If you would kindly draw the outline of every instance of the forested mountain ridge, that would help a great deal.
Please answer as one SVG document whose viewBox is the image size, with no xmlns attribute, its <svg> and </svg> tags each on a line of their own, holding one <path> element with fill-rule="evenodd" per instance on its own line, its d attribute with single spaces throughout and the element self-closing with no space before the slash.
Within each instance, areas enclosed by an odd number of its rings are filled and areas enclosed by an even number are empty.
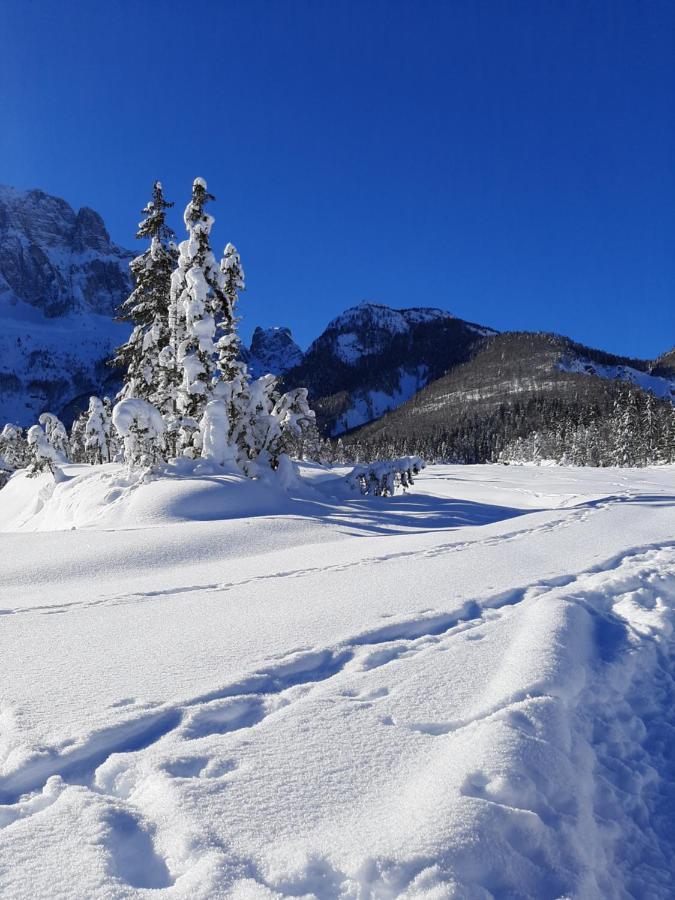
<svg viewBox="0 0 675 900">
<path fill-rule="evenodd" d="M 362 446 L 365 454 L 416 452 L 432 457 L 478 462 L 517 459 L 533 460 L 577 455 L 574 461 L 590 464 L 620 463 L 629 431 L 633 444 L 641 434 L 647 457 L 651 452 L 657 462 L 657 444 L 666 454 L 675 438 L 672 400 L 675 396 L 675 373 L 669 368 L 668 353 L 652 363 L 613 355 L 584 346 L 562 336 L 545 333 L 513 332 L 487 337 L 468 361 L 437 379 L 396 410 L 353 432 L 344 440 L 349 444 Z M 637 457 L 638 450 L 635 446 L 625 453 Z M 655 433 L 666 428 L 667 434 Z"/>
</svg>

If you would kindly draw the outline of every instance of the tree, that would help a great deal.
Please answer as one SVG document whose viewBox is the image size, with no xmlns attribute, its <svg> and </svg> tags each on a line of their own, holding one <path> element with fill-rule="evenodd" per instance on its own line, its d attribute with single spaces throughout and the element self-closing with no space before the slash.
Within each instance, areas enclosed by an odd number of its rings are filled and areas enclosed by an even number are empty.
<svg viewBox="0 0 675 900">
<path fill-rule="evenodd" d="M 164 442 L 165 422 L 157 409 L 146 401 L 136 398 L 126 398 L 116 404 L 112 412 L 112 420 L 116 430 L 124 442 L 124 456 L 128 466 L 153 466 L 164 458 L 165 446 Z"/>
<path fill-rule="evenodd" d="M 45 412 L 40 415 L 38 420 L 39 424 L 43 426 L 47 439 L 53 448 L 62 456 L 64 461 L 69 457 L 69 442 L 67 430 L 58 417 L 51 413 Z"/>
<path fill-rule="evenodd" d="M 226 277 L 217 264 L 209 243 L 210 233 L 214 219 L 204 211 L 205 204 L 214 198 L 208 192 L 205 180 L 197 177 L 193 184 L 192 197 L 183 215 L 189 238 L 179 245 L 178 265 L 171 278 L 169 320 L 173 350 L 180 375 L 177 399 L 177 410 L 181 417 L 179 440 L 184 454 L 195 457 L 200 449 L 199 421 L 212 395 L 217 368 L 215 343 L 216 323 L 227 319 L 231 304 L 225 293 Z"/>
<path fill-rule="evenodd" d="M 221 333 L 216 345 L 218 353 L 218 367 L 220 380 L 229 381 L 241 374 L 242 363 L 239 358 L 240 348 L 240 343 L 237 331 L 237 325 L 239 320 L 236 316 L 236 307 L 240 291 L 245 290 L 245 277 L 239 254 L 233 244 L 228 243 L 225 248 L 223 257 L 220 264 L 220 268 L 223 278 L 223 292 L 225 300 L 219 317 L 217 321 L 217 331 Z"/>
<path fill-rule="evenodd" d="M 0 457 L 7 469 L 13 471 L 25 467 L 30 460 L 31 455 L 26 438 L 22 429 L 12 424 L 6 424 L 0 433 Z"/>
<path fill-rule="evenodd" d="M 112 418 L 109 402 L 102 401 L 97 397 L 91 397 L 89 403 L 84 426 L 84 448 L 87 461 L 94 464 L 110 463 L 114 458 L 115 441 L 112 429 Z"/>
<path fill-rule="evenodd" d="M 134 289 L 121 308 L 122 317 L 135 325 L 129 340 L 118 349 L 112 364 L 125 367 L 124 384 L 117 398 L 136 397 L 156 404 L 163 411 L 170 414 L 173 392 L 177 379 L 175 360 L 171 351 L 169 337 L 169 299 L 171 284 L 171 275 L 176 263 L 177 252 L 171 240 L 175 235 L 165 221 L 165 210 L 174 205 L 164 199 L 161 182 L 155 181 L 152 198 L 143 210 L 145 217 L 138 226 L 137 239 L 151 239 L 149 248 L 131 262 L 130 267 L 135 284 Z"/>
<path fill-rule="evenodd" d="M 69 458 L 75 463 L 87 463 L 87 457 L 85 445 L 86 439 L 86 424 L 88 416 L 87 411 L 82 411 L 72 423 L 69 439 Z"/>
<path fill-rule="evenodd" d="M 28 429 L 27 436 L 27 442 L 30 449 L 32 459 L 27 471 L 30 478 L 47 471 L 56 477 L 58 464 L 65 462 L 65 457 L 53 447 L 41 425 L 37 424 Z"/>
</svg>

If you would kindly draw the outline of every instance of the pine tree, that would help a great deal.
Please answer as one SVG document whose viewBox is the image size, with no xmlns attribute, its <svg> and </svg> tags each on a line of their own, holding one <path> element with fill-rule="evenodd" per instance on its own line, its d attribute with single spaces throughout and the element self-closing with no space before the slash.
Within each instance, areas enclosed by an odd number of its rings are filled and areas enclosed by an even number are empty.
<svg viewBox="0 0 675 900">
<path fill-rule="evenodd" d="M 171 241 L 175 234 L 165 222 L 165 210 L 174 205 L 164 199 L 161 182 L 155 181 L 152 198 L 143 210 L 144 217 L 136 234 L 137 239 L 150 239 L 150 247 L 131 262 L 130 267 L 136 286 L 121 308 L 122 318 L 133 322 L 135 326 L 129 340 L 118 349 L 112 364 L 125 367 L 124 384 L 118 398 L 137 397 L 151 402 L 167 413 L 172 412 L 171 399 L 177 378 L 175 362 L 170 350 L 168 313 L 171 275 L 176 263 L 177 253 Z"/>
</svg>

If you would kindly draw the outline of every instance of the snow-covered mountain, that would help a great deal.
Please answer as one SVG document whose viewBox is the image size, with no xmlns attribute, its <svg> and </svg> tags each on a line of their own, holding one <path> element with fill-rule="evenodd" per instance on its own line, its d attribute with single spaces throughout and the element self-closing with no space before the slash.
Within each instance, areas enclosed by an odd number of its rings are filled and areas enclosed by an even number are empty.
<svg viewBox="0 0 675 900">
<path fill-rule="evenodd" d="M 496 333 L 491 329 L 463 321 L 440 309 L 423 307 L 398 310 L 379 304 L 364 301 L 332 320 L 321 335 L 311 344 L 301 364 L 287 373 L 286 382 L 293 386 L 307 385 L 323 431 L 334 435 L 377 418 L 410 398 L 430 380 L 438 377 L 451 367 L 467 360 L 473 347 L 487 335 Z"/>
<path fill-rule="evenodd" d="M 467 461 L 480 461 L 490 457 L 502 443 L 555 426 L 561 431 L 558 442 L 562 442 L 564 433 L 580 422 L 606 422 L 629 386 L 661 400 L 675 402 L 675 370 L 669 368 L 666 355 L 654 363 L 616 356 L 578 344 L 568 338 L 548 333 L 510 332 L 489 337 L 476 347 L 468 361 L 451 369 L 443 376 L 429 383 L 407 402 L 357 431 L 352 438 L 377 446 L 383 443 L 421 453 L 420 444 L 432 449 L 424 452 L 440 452 L 439 447 L 447 446 L 449 455 L 455 453 Z"/>
<path fill-rule="evenodd" d="M 258 326 L 253 333 L 251 345 L 243 355 L 254 378 L 266 373 L 282 375 L 302 362 L 304 356 L 303 352 L 293 339 L 290 329 L 283 327 L 273 327 L 265 329 Z"/>
<path fill-rule="evenodd" d="M 506 336 L 494 346 L 501 356 L 495 362 L 490 353 L 477 357 L 496 335 L 495 330 L 462 320 L 437 307 L 416 307 L 400 310 L 365 301 L 333 319 L 304 354 L 287 327 L 256 328 L 250 347 L 241 351 L 255 377 L 269 371 L 283 377 L 287 387 L 307 386 L 323 433 L 336 435 L 373 421 L 404 404 L 428 384 L 447 376 L 451 381 L 438 389 L 453 396 L 447 410 L 472 397 L 465 393 L 467 370 L 461 367 L 478 357 L 471 370 L 472 391 L 491 392 L 495 401 L 514 390 L 580 375 L 631 382 L 661 398 L 672 399 L 675 391 L 675 350 L 650 363 L 611 356 L 561 339 L 552 345 L 534 335 L 537 353 L 527 340 Z M 75 211 L 66 201 L 37 190 L 23 192 L 0 186 L 0 421 L 31 425 L 46 408 L 68 418 L 85 404 L 89 395 L 115 392 L 120 377 L 106 365 L 114 347 L 126 340 L 130 325 L 113 320 L 115 311 L 131 288 L 128 264 L 133 254 L 112 243 L 100 216 L 88 207 Z M 485 384 L 484 361 L 490 361 Z M 436 387 L 430 393 L 437 408 Z"/>
<path fill-rule="evenodd" d="M 98 213 L 86 207 L 76 211 L 63 200 L 35 189 L 23 192 L 0 185 L 0 420 L 29 425 L 48 407 L 60 412 L 79 396 L 103 392 L 115 377 L 105 364 L 113 348 L 127 337 L 129 326 L 113 320 L 114 311 L 130 290 L 128 264 L 133 255 L 112 242 Z"/>
</svg>

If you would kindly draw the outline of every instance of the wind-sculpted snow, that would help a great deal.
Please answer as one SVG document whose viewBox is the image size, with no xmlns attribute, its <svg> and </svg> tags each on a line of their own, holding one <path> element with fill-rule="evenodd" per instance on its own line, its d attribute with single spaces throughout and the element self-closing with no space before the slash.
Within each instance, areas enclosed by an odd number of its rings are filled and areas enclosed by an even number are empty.
<svg viewBox="0 0 675 900">
<path fill-rule="evenodd" d="M 231 519 L 214 501 L 209 518 L 172 518 L 172 503 L 155 506 L 154 519 L 121 529 L 1 533 L 0 607 L 0 895 L 12 898 L 61 897 L 249 897 L 670 897 L 675 851 L 674 682 L 675 502 L 672 467 L 639 471 L 431 466 L 416 481 L 416 496 L 328 499 L 336 473 L 307 466 L 315 494 L 288 498 L 274 511 Z M 198 484 L 180 481 L 184 510 L 199 507 L 185 498 Z M 90 514 L 105 495 L 89 479 Z M 139 498 L 151 485 L 143 483 L 128 488 Z"/>
</svg>

